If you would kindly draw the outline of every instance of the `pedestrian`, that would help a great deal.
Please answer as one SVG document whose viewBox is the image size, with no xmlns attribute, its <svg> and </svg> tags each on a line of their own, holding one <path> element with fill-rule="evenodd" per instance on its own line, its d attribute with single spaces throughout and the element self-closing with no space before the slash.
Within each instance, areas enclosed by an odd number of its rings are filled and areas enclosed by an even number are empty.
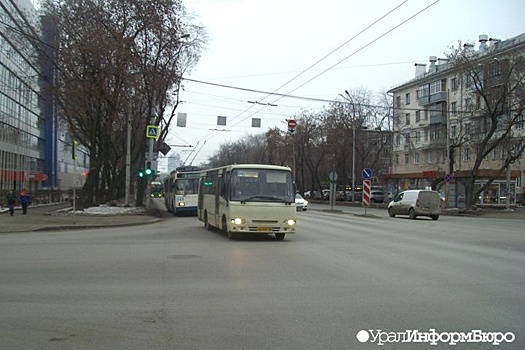
<svg viewBox="0 0 525 350">
<path fill-rule="evenodd" d="M 30 197 L 28 191 L 25 189 L 23 189 L 20 193 L 19 199 L 22 207 L 22 214 L 27 214 L 27 209 L 30 202 Z"/>
<path fill-rule="evenodd" d="M 16 198 L 13 192 L 14 191 L 9 191 L 7 197 L 7 201 L 10 215 L 13 216 L 14 214 L 14 207 L 16 203 Z"/>
</svg>

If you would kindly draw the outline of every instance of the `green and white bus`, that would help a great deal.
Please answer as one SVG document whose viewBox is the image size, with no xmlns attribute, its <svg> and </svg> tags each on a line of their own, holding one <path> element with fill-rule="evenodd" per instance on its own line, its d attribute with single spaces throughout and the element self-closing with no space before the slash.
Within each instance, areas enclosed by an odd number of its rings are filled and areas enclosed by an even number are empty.
<svg viewBox="0 0 525 350">
<path fill-rule="evenodd" d="M 296 233 L 296 222 L 295 191 L 291 169 L 283 166 L 252 164 L 235 164 L 201 171 L 199 184 L 198 207 L 198 219 L 203 222 L 206 228 L 215 227 L 225 231 L 230 239 L 242 234 L 266 233 L 275 235 L 276 239 L 281 240 L 288 234 Z"/>
</svg>

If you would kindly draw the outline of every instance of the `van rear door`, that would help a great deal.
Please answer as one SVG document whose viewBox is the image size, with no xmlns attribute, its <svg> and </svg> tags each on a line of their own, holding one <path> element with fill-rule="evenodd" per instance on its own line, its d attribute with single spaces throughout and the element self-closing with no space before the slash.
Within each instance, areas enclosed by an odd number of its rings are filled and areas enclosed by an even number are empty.
<svg viewBox="0 0 525 350">
<path fill-rule="evenodd" d="M 439 214 L 440 210 L 440 198 L 438 193 L 433 191 L 421 191 L 418 198 L 419 200 L 419 210 L 422 212 L 434 214 Z"/>
</svg>

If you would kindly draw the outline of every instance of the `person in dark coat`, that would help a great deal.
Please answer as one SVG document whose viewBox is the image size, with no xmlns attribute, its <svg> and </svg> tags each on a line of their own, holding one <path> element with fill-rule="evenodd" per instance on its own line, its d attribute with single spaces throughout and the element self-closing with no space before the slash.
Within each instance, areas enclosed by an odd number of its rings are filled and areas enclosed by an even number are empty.
<svg viewBox="0 0 525 350">
<path fill-rule="evenodd" d="M 30 202 L 30 197 L 28 191 L 25 189 L 23 189 L 20 193 L 19 199 L 22 207 L 22 212 L 23 214 L 27 214 L 27 209 Z"/>
<path fill-rule="evenodd" d="M 9 210 L 10 215 L 13 216 L 14 214 L 14 207 L 16 203 L 16 198 L 13 192 L 14 191 L 9 191 L 7 195 L 7 202 Z"/>
</svg>

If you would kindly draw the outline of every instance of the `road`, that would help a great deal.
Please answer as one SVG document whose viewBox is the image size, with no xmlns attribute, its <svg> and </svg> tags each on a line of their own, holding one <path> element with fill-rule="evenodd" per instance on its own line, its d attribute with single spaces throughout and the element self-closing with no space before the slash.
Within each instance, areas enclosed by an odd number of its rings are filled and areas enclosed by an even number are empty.
<svg viewBox="0 0 525 350">
<path fill-rule="evenodd" d="M 366 217 L 310 210 L 298 213 L 300 224 L 299 233 L 278 241 L 267 235 L 232 241 L 219 231 L 207 231 L 195 217 L 168 217 L 156 224 L 138 227 L 1 235 L 0 240 L 0 338 L 3 349 L 361 349 L 378 349 L 378 339 L 383 339 L 385 349 L 406 348 L 408 344 L 388 344 L 388 334 L 410 330 L 445 332 L 498 332 L 515 338 L 512 343 L 502 342 L 500 349 L 525 349 L 525 246 L 523 221 L 478 218 L 442 217 L 437 221 L 423 219 L 388 218 L 386 211 L 370 211 L 374 216 Z M 489 348 L 493 345 L 461 342 L 456 349 Z M 408 348 L 436 348 L 426 343 L 417 343 Z"/>
</svg>

